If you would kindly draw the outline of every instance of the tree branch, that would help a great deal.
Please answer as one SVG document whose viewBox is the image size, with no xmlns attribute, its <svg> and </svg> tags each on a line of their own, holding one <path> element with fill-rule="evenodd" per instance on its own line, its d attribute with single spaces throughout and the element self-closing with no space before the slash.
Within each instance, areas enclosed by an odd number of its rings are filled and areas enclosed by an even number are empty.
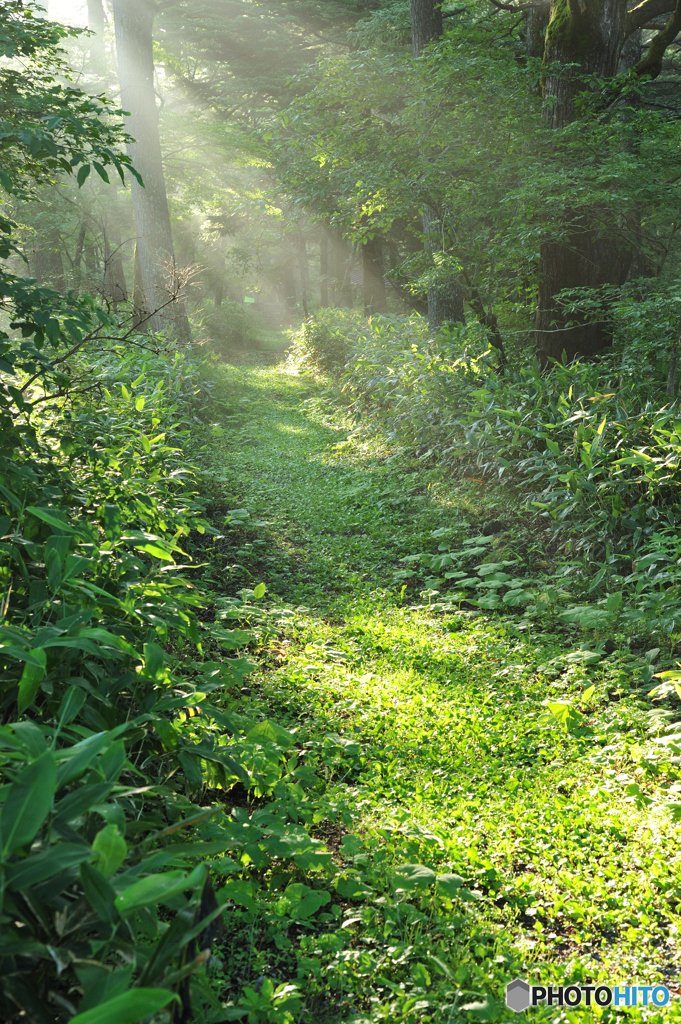
<svg viewBox="0 0 681 1024">
<path fill-rule="evenodd" d="M 633 8 L 628 11 L 625 23 L 625 36 L 629 36 L 639 29 L 643 28 L 646 24 L 659 18 L 663 15 L 668 14 L 674 10 L 675 5 L 674 0 L 644 0 Z"/>
<path fill-rule="evenodd" d="M 502 2 L 502 0 L 490 0 L 490 1 L 494 7 L 500 10 L 515 12 L 522 12 L 544 6 L 546 6 L 546 0 L 531 0 L 527 2 L 519 4 L 513 4 Z"/>
<path fill-rule="evenodd" d="M 667 48 L 675 39 L 681 30 L 681 0 L 676 0 L 676 5 L 670 19 L 662 30 L 651 40 L 646 54 L 633 69 L 637 76 L 649 76 L 654 79 L 661 73 L 664 55 Z"/>
</svg>

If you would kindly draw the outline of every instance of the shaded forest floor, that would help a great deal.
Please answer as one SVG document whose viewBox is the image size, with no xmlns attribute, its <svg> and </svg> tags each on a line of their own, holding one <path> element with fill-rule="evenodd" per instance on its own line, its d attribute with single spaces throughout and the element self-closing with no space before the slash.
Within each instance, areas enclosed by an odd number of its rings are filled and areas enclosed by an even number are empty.
<svg viewBox="0 0 681 1024">
<path fill-rule="evenodd" d="M 262 977 L 297 981 L 306 1001 L 302 1021 L 456 1021 L 518 1019 L 504 1007 L 504 985 L 517 976 L 537 983 L 662 982 L 678 993 L 678 908 L 681 897 L 679 829 L 659 797 L 676 779 L 658 768 L 646 738 L 650 703 L 640 697 L 634 681 L 641 664 L 628 652 L 586 654 L 589 637 L 576 632 L 547 631 L 521 614 L 439 609 L 409 588 L 401 558 L 438 547 L 432 532 L 452 527 L 462 542 L 502 522 L 484 557 L 494 561 L 522 548 L 523 538 L 514 533 L 512 499 L 468 481 L 457 482 L 393 455 L 385 439 L 355 431 L 319 384 L 279 366 L 223 366 L 218 387 L 227 407 L 210 457 L 225 503 L 213 514 L 231 519 L 232 544 L 211 559 L 212 587 L 224 593 L 265 581 L 267 622 L 254 671 L 237 704 L 248 717 L 263 714 L 296 732 L 301 744 L 337 743 L 350 754 L 350 767 L 328 779 L 322 801 L 341 803 L 347 812 L 332 827 L 320 821 L 318 833 L 333 853 L 333 868 L 318 877 L 333 893 L 333 905 L 280 933 L 253 920 L 247 949 L 233 920 L 223 953 L 243 985 Z M 583 716 L 584 728 L 567 732 L 547 710 L 546 700 L 573 702 Z M 614 1010 L 574 1013 L 554 1008 L 530 1010 L 536 1020 L 616 1019 Z M 663 1010 L 626 1010 L 631 1020 L 681 1020 L 677 1003 Z M 287 882 L 270 876 L 269 891 Z"/>
</svg>

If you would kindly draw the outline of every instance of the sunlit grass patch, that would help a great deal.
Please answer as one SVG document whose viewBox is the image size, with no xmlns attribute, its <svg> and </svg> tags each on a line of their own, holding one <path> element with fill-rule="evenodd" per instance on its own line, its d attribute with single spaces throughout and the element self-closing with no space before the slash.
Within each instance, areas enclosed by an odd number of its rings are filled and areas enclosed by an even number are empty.
<svg viewBox="0 0 681 1024">
<path fill-rule="evenodd" d="M 463 540 L 492 514 L 509 516 L 513 500 L 466 481 L 460 484 L 391 457 L 386 438 L 361 436 L 314 395 L 311 382 L 268 367 L 237 378 L 228 370 L 228 386 L 252 398 L 239 424 L 259 440 L 254 447 L 242 447 L 236 430 L 218 455 L 227 488 L 269 525 L 240 570 L 267 580 L 276 628 L 260 652 L 262 668 L 236 706 L 276 720 L 295 731 L 304 752 L 302 766 L 319 778 L 317 816 L 310 824 L 334 856 L 318 879 L 333 901 L 294 929 L 265 910 L 292 880 L 288 874 L 261 877 L 263 900 L 247 919 L 255 937 L 247 971 L 297 979 L 306 1001 L 301 1021 L 373 1021 L 448 1022 L 509 1019 L 503 1003 L 504 984 L 516 976 L 548 982 L 672 980 L 676 967 L 679 841 L 664 795 L 679 777 L 675 764 L 664 752 L 656 759 L 649 738 L 648 662 L 627 650 L 592 650 L 574 627 L 557 632 L 510 608 L 502 615 L 430 601 L 394 577 L 402 557 L 432 544 L 432 532 L 449 527 Z M 676 1006 L 657 1012 L 630 1010 L 631 1019 L 680 1020 Z M 344 807 L 333 826 L 324 823 L 324 806 Z M 536 1020 L 557 1020 L 555 1009 L 537 1009 Z"/>
</svg>

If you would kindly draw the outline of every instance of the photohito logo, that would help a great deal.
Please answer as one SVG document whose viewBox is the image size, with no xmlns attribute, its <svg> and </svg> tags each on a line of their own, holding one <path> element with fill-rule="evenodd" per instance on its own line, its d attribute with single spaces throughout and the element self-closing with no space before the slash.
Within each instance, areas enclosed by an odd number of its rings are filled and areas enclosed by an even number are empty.
<svg viewBox="0 0 681 1024">
<path fill-rule="evenodd" d="M 582 985 L 550 986 L 532 985 L 521 979 L 515 979 L 506 986 L 506 1003 L 508 1008 L 517 1013 L 539 1005 L 577 1007 L 582 1005 L 604 1007 L 644 1007 L 648 1006 L 663 1007 L 670 1002 L 670 993 L 667 987 L 629 984 L 611 986 L 605 985 Z"/>
</svg>

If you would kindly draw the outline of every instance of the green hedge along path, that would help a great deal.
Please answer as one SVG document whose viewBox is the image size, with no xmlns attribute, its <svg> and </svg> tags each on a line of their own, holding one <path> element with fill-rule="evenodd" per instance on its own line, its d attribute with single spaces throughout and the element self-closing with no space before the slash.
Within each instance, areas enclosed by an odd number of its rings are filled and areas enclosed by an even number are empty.
<svg viewBox="0 0 681 1024">
<path fill-rule="evenodd" d="M 649 704 L 636 684 L 646 662 L 625 651 L 588 659 L 581 650 L 595 643 L 586 633 L 547 632 L 540 622 L 521 614 L 429 609 L 403 557 L 437 549 L 443 529 L 459 544 L 476 535 L 485 519 L 513 523 L 511 499 L 467 482 L 445 481 L 437 472 L 396 458 L 386 439 L 354 431 L 323 386 L 282 366 L 221 369 L 220 388 L 231 411 L 217 428 L 212 460 L 230 509 L 240 509 L 238 556 L 216 574 L 226 590 L 264 580 L 279 635 L 270 641 L 243 707 L 259 708 L 304 739 L 334 732 L 345 744 L 360 744 L 353 772 L 329 784 L 349 795 L 356 816 L 350 833 L 325 836 L 335 853 L 337 923 L 315 927 L 312 917 L 297 948 L 299 975 L 322 1019 L 440 1021 L 515 1019 L 503 1005 L 504 984 L 518 976 L 548 983 L 600 981 L 667 984 L 678 993 L 679 841 L 669 791 L 679 773 L 647 738 Z M 512 560 L 522 540 L 509 528 L 489 543 L 479 561 Z M 574 732 L 547 710 L 547 700 L 576 710 L 589 728 Z M 631 1020 L 681 1020 L 677 1002 L 660 1011 L 628 1010 Z M 537 1020 L 557 1020 L 555 1008 L 534 1011 Z M 262 967 L 276 972 L 276 953 Z M 435 886 L 435 874 L 451 878 Z"/>
</svg>

